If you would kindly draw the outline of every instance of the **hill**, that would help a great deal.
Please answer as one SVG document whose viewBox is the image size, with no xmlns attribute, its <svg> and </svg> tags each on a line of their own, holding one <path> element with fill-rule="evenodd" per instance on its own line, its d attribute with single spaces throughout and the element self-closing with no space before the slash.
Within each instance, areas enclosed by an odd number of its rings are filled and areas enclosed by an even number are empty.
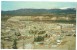
<svg viewBox="0 0 77 50">
<path fill-rule="evenodd" d="M 68 8 L 66 9 L 21 9 L 8 11 L 1 11 L 1 12 L 2 17 L 4 15 L 8 15 L 19 16 L 23 16 L 32 15 L 30 16 L 34 15 L 32 16 L 38 15 L 51 14 L 59 15 L 62 14 L 64 15 L 69 14 L 76 14 L 76 9 L 74 8 Z"/>
</svg>

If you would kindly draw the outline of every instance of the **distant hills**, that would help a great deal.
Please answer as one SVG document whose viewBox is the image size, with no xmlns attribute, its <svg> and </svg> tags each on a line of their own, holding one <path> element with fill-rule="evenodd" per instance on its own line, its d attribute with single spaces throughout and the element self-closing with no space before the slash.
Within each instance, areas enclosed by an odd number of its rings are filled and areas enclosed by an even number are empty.
<svg viewBox="0 0 77 50">
<path fill-rule="evenodd" d="M 22 16 L 33 15 L 36 16 L 34 15 L 39 15 L 52 14 L 57 14 L 55 15 L 64 14 L 76 14 L 76 9 L 74 8 L 68 8 L 66 9 L 21 9 L 8 11 L 1 11 L 1 14 L 2 16 L 7 15 L 20 16 Z"/>
</svg>

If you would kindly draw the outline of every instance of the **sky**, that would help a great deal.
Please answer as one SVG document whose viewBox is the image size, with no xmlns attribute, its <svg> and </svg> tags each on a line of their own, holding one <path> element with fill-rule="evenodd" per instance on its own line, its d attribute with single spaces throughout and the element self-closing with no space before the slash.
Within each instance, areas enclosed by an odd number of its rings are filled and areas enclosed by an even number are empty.
<svg viewBox="0 0 77 50">
<path fill-rule="evenodd" d="M 40 9 L 47 9 L 60 8 L 76 8 L 77 7 L 77 3 L 75 2 L 49 2 L 39 1 L 33 2 L 35 1 L 2 1 L 1 4 L 1 10 L 7 11 L 10 10 L 14 10 L 27 8 Z"/>
</svg>

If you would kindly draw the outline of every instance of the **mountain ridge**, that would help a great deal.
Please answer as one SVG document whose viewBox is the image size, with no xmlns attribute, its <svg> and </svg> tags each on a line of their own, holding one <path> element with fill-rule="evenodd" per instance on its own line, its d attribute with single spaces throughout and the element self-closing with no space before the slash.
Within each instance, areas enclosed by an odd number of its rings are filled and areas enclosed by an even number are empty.
<svg viewBox="0 0 77 50">
<path fill-rule="evenodd" d="M 68 8 L 66 9 L 21 9 L 8 11 L 1 11 L 1 15 L 9 15 L 20 16 L 33 15 L 37 15 L 50 14 L 63 14 L 61 13 L 68 14 L 75 14 L 76 13 L 76 9 L 74 8 Z"/>
</svg>

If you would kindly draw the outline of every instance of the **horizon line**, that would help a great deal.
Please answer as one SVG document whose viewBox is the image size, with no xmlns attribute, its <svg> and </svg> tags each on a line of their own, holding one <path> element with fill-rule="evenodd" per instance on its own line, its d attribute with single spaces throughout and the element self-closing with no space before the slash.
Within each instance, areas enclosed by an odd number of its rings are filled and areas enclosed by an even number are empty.
<svg viewBox="0 0 77 50">
<path fill-rule="evenodd" d="M 18 9 L 8 10 L 0 10 L 3 11 L 11 11 L 23 9 L 48 9 L 46 10 L 53 9 L 70 9 L 68 8 L 72 9 L 70 8 L 74 9 L 72 8 L 77 9 L 74 7 L 65 7 L 67 8 L 63 7 L 65 8 L 22 8 Z"/>
</svg>

